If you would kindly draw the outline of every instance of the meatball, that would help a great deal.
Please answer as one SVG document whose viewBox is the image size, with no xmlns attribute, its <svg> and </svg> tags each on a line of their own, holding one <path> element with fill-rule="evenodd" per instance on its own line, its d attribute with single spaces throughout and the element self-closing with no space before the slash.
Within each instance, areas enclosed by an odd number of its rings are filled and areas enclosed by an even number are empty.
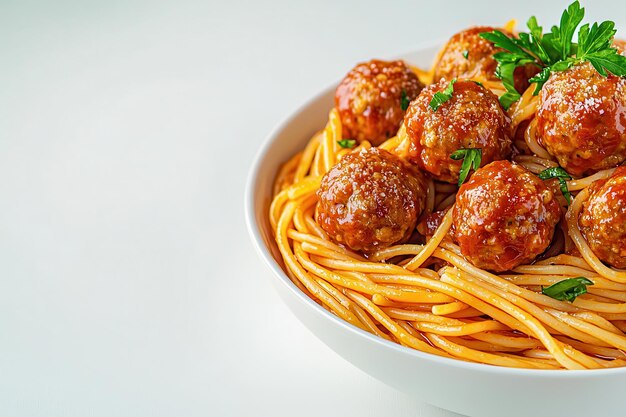
<svg viewBox="0 0 626 417">
<path fill-rule="evenodd" d="M 492 81 L 499 81 L 495 74 L 497 63 L 492 56 L 496 53 L 504 50 L 496 47 L 491 42 L 478 36 L 484 32 L 490 32 L 497 29 L 510 37 L 512 34 L 504 29 L 485 26 L 470 28 L 453 35 L 441 51 L 434 66 L 434 80 L 438 81 L 443 78 L 449 81 L 454 78 L 462 78 Z M 515 69 L 514 76 L 515 88 L 521 93 L 529 86 L 528 79 L 533 77 L 540 69 L 532 64 Z"/>
<path fill-rule="evenodd" d="M 626 167 L 619 167 L 608 180 L 598 180 L 591 185 L 589 197 L 583 204 L 579 219 L 579 226 L 588 244 L 596 256 L 603 261 L 617 268 L 626 268 Z"/>
<path fill-rule="evenodd" d="M 435 93 L 444 90 L 448 84 L 445 80 L 429 86 L 422 91 L 416 100 L 411 103 L 405 117 L 405 123 L 407 134 L 410 140 L 409 160 L 430 173 L 439 180 L 454 183 L 458 181 L 462 161 L 450 159 L 450 155 L 461 148 L 482 148 L 482 165 L 498 160 L 507 158 L 511 152 L 510 120 L 504 112 L 495 94 L 473 81 L 464 80 L 456 82 L 453 86 L 453 95 L 434 112 L 429 105 Z"/>
<path fill-rule="evenodd" d="M 615 167 L 626 159 L 626 79 L 611 75 L 603 78 L 588 61 L 561 72 L 553 72 L 539 94 L 538 110 L 536 115 L 538 140 L 566 171 L 575 176 L 587 175 L 603 169 Z"/>
<path fill-rule="evenodd" d="M 354 139 L 360 142 L 366 140 L 377 146 L 396 134 L 404 117 L 406 106 L 409 102 L 415 99 L 424 86 L 413 71 L 405 65 L 404 61 L 395 61 L 389 62 L 377 60 L 373 60 L 358 65 L 348 73 L 338 86 L 335 93 L 335 105 L 339 113 L 343 130 L 343 137 Z"/>
<path fill-rule="evenodd" d="M 418 224 L 417 227 L 418 232 L 424 236 L 430 237 L 434 235 L 437 230 L 441 225 L 447 212 L 448 212 L 449 208 L 434 212 L 428 215 L 423 217 Z"/>
<path fill-rule="evenodd" d="M 549 246 L 561 214 L 560 207 L 551 189 L 536 176 L 521 166 L 507 161 L 496 161 L 476 171 L 469 181 L 460 187 L 453 211 L 453 222 L 456 240 L 460 247 L 462 254 L 475 266 L 497 272 L 507 271 L 519 265 L 529 263 Z"/>
<path fill-rule="evenodd" d="M 348 154 L 324 176 L 317 194 L 319 199 L 316 210 L 316 219 L 319 224 L 335 242 L 346 245 L 352 249 L 368 252 L 389 246 L 395 243 L 405 241 L 410 237 L 425 206 L 426 184 L 422 174 L 412 165 L 390 152 L 375 147 Z"/>
</svg>

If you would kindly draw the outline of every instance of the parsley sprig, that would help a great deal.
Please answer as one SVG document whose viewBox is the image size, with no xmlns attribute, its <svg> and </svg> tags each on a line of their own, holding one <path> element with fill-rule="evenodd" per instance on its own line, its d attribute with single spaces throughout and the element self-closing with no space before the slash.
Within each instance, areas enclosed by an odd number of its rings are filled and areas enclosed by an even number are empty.
<svg viewBox="0 0 626 417">
<path fill-rule="evenodd" d="M 408 109 L 411 100 L 409 99 L 405 89 L 402 89 L 401 94 L 401 108 L 404 112 L 405 111 Z"/>
<path fill-rule="evenodd" d="M 454 83 L 457 81 L 455 77 L 449 83 L 443 91 L 439 91 L 434 94 L 429 104 L 430 108 L 434 111 L 437 111 L 440 106 L 447 101 L 451 99 L 453 94 L 454 88 Z"/>
<path fill-rule="evenodd" d="M 557 178 L 559 183 L 561 192 L 569 205 L 571 202 L 571 195 L 567 185 L 566 180 L 571 180 L 572 178 L 563 168 L 559 166 L 560 167 L 553 167 L 546 169 L 538 174 L 538 177 L 543 180 Z"/>
<path fill-rule="evenodd" d="M 461 186 L 465 181 L 468 175 L 471 168 L 476 170 L 480 167 L 482 156 L 482 148 L 463 148 L 453 152 L 449 157 L 454 160 L 463 160 L 459 174 L 458 186 Z"/>
<path fill-rule="evenodd" d="M 356 140 L 352 139 L 340 139 L 342 140 L 338 140 L 337 143 L 340 147 L 345 149 L 349 149 L 354 147 L 356 143 Z"/>
<path fill-rule="evenodd" d="M 546 295 L 556 300 L 573 302 L 577 297 L 586 293 L 587 293 L 587 286 L 595 284 L 592 281 L 584 277 L 578 277 L 574 278 L 571 278 L 560 281 L 552 285 L 541 290 L 542 294 Z"/>
<path fill-rule="evenodd" d="M 574 35 L 584 16 L 585 11 L 576 0 L 562 14 L 559 26 L 552 26 L 551 31 L 544 34 L 543 29 L 537 22 L 537 18 L 533 16 L 527 21 L 528 32 L 520 32 L 517 37 L 507 35 L 498 30 L 483 33 L 479 35 L 504 50 L 493 55 L 497 63 L 496 76 L 502 80 L 506 92 L 499 100 L 506 110 L 521 97 L 514 85 L 514 72 L 516 68 L 531 64 L 539 68 L 540 72 L 527 81 L 536 84 L 533 94 L 537 95 L 552 72 L 565 70 L 586 60 L 604 77 L 609 73 L 619 76 L 626 76 L 626 57 L 620 55 L 612 45 L 612 41 L 616 32 L 612 21 L 582 25 L 578 30 L 578 43 L 573 42 Z"/>
</svg>

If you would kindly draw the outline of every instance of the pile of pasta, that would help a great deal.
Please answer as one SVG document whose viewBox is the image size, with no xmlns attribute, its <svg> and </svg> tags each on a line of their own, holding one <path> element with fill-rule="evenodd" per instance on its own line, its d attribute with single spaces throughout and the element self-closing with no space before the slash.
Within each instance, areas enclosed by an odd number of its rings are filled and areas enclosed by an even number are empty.
<svg viewBox="0 0 626 417">
<path fill-rule="evenodd" d="M 284 164 L 277 175 L 269 218 L 284 265 L 284 270 L 296 286 L 324 308 L 351 324 L 384 339 L 431 354 L 491 365 L 537 369 L 594 369 L 626 366 L 626 272 L 607 267 L 593 254 L 579 230 L 577 221 L 582 202 L 588 197 L 587 187 L 596 180 L 610 177 L 614 169 L 605 170 L 585 178 L 569 180 L 567 185 L 574 198 L 570 206 L 561 196 L 561 203 L 566 219 L 544 259 L 518 267 L 504 274 L 496 274 L 478 268 L 468 262 L 448 236 L 452 221 L 452 209 L 448 211 L 435 233 L 423 244 L 398 244 L 364 256 L 334 243 L 315 221 L 316 193 L 323 175 L 346 154 L 371 146 L 366 140 L 353 149 L 345 149 L 337 145 L 342 136 L 342 127 L 337 110 L 332 109 L 325 128 L 313 136 L 304 149 Z M 512 159 L 535 174 L 558 165 L 536 140 L 533 119 L 538 103 L 531 86 L 509 110 L 513 128 L 525 122 L 524 143 L 516 143 L 517 148 L 530 149 L 533 155 L 519 155 Z M 557 300 L 542 294 L 541 289 L 566 279 L 583 276 L 594 282 L 587 293 L 570 302 Z M 430 179 L 424 216 L 452 206 L 459 187 Z M 400 155 L 408 153 L 409 142 L 402 126 L 396 135 L 379 146 Z M 428 83 L 428 73 L 421 71 L 417 74 Z M 502 86 L 491 88 L 501 93 Z"/>
</svg>

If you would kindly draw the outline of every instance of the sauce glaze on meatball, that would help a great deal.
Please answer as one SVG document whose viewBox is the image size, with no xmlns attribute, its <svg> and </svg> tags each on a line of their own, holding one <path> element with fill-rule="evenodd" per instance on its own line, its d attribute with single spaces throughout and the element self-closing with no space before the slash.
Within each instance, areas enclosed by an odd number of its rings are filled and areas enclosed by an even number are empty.
<svg viewBox="0 0 626 417">
<path fill-rule="evenodd" d="M 504 112 L 495 94 L 472 81 L 460 80 L 454 84 L 452 97 L 435 111 L 430 108 L 429 104 L 436 92 L 444 90 L 449 82 L 443 81 L 429 86 L 422 91 L 416 100 L 411 103 L 405 117 L 406 130 L 411 142 L 409 152 L 409 160 L 441 181 L 457 183 L 462 161 L 450 159 L 450 155 L 461 148 L 482 148 L 482 166 L 494 161 L 507 158 L 511 152 L 510 120 Z"/>
<path fill-rule="evenodd" d="M 511 37 L 511 33 L 504 29 L 485 26 L 468 28 L 452 36 L 442 50 L 434 66 L 434 80 L 438 81 L 443 78 L 449 81 L 454 78 L 460 78 L 499 81 L 495 74 L 497 63 L 493 57 L 494 54 L 503 50 L 494 46 L 491 42 L 478 36 L 484 32 L 490 32 L 494 30 L 498 30 Z M 528 79 L 535 75 L 539 70 L 536 66 L 528 65 L 516 69 L 514 73 L 515 88 L 521 93 L 529 86 Z"/>
<path fill-rule="evenodd" d="M 536 115 L 538 140 L 558 161 L 561 166 L 571 174 L 577 176 L 588 175 L 600 170 L 616 166 L 626 159 L 626 79 L 610 75 L 603 78 L 588 61 L 561 72 L 553 72 L 541 91 L 539 97 L 539 107 Z"/>
<path fill-rule="evenodd" d="M 517 266 L 531 262 L 549 246 L 561 214 L 560 207 L 552 191 L 537 177 L 521 166 L 507 161 L 497 161 L 477 170 L 468 182 L 462 185 L 458 193 L 453 213 L 453 223 L 455 230 L 455 238 L 464 256 L 477 267 L 497 272 L 507 271 Z"/>
<path fill-rule="evenodd" d="M 417 221 L 425 206 L 426 190 L 425 180 L 420 172 L 412 165 L 393 154 L 382 149 L 371 148 L 348 154 L 324 176 L 317 194 L 319 199 L 316 211 L 316 220 L 334 241 L 359 251 L 373 251 L 408 239 L 415 228 Z"/>
<path fill-rule="evenodd" d="M 579 219 L 579 226 L 588 244 L 596 256 L 603 261 L 617 268 L 626 268 L 626 167 L 619 167 L 609 179 L 596 181 L 591 185 L 589 198 L 583 204 Z"/>
<path fill-rule="evenodd" d="M 405 113 L 402 107 L 403 91 L 409 101 L 415 99 L 424 86 L 413 71 L 401 60 L 389 62 L 377 60 L 373 60 L 366 63 L 359 64 L 348 73 L 338 86 L 335 93 L 335 105 L 339 113 L 343 130 L 343 137 L 357 140 L 359 142 L 366 140 L 377 146 L 397 133 Z"/>
</svg>

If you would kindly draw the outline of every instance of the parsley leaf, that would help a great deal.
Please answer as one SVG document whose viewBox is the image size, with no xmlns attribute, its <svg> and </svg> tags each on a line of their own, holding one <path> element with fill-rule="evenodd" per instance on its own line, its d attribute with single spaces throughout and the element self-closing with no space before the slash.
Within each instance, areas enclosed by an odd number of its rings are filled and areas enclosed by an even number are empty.
<svg viewBox="0 0 626 417">
<path fill-rule="evenodd" d="M 410 99 L 408 97 L 405 89 L 402 89 L 401 96 L 401 107 L 403 111 L 406 111 L 408 108 L 410 103 Z"/>
<path fill-rule="evenodd" d="M 548 80 L 551 73 L 551 68 L 549 67 L 544 67 L 540 72 L 530 79 L 529 80 L 530 83 L 536 83 L 535 88 L 533 95 L 537 95 L 541 89 L 543 85 Z"/>
<path fill-rule="evenodd" d="M 429 104 L 430 108 L 434 111 L 437 111 L 440 106 L 444 103 L 452 98 L 454 85 L 456 81 L 456 77 L 450 81 L 450 82 L 446 88 L 442 91 L 439 91 L 435 93 Z"/>
<path fill-rule="evenodd" d="M 573 178 L 561 167 L 553 167 L 545 170 L 538 174 L 538 177 L 543 180 L 557 178 L 559 183 L 561 192 L 566 199 L 569 205 L 571 202 L 571 194 L 568 189 L 567 185 L 566 180 L 570 180 Z"/>
<path fill-rule="evenodd" d="M 537 58 L 527 50 L 530 49 L 528 38 L 511 38 L 499 30 L 495 30 L 491 32 L 480 33 L 481 37 L 492 42 L 496 47 L 504 49 L 505 51 L 494 54 L 494 58 L 498 63 L 495 75 L 500 78 L 507 92 L 499 100 L 506 111 L 513 103 L 518 100 L 521 96 L 515 88 L 514 75 L 515 68 L 529 64 L 533 64 L 537 65 Z"/>
<path fill-rule="evenodd" d="M 453 152 L 449 157 L 454 160 L 463 160 L 459 174 L 458 186 L 461 186 L 465 181 L 469 173 L 470 169 L 476 170 L 480 167 L 482 156 L 482 148 L 463 148 Z"/>
<path fill-rule="evenodd" d="M 508 62 L 516 62 L 519 60 L 528 60 L 528 62 L 534 62 L 536 58 L 527 51 L 528 45 L 525 45 L 521 38 L 514 38 L 510 37 L 499 30 L 494 30 L 491 32 L 483 32 L 479 36 L 493 43 L 497 47 L 509 52 L 499 52 L 494 54 L 494 58 L 498 55 Z"/>
<path fill-rule="evenodd" d="M 543 28 L 537 24 L 536 16 L 532 16 L 527 22 L 527 26 L 530 30 L 530 34 L 524 33 L 523 32 L 519 34 L 520 39 L 523 39 L 537 58 L 543 62 L 550 62 L 557 59 L 557 53 L 548 43 L 543 41 Z"/>
<path fill-rule="evenodd" d="M 590 62 L 599 73 L 604 76 L 607 76 L 607 71 L 617 76 L 626 76 L 626 57 L 611 51 L 606 50 L 587 55 L 586 60 Z"/>
<path fill-rule="evenodd" d="M 584 8 L 581 8 L 579 2 L 576 1 L 571 4 L 568 7 L 562 14 L 559 27 L 555 26 L 551 27 L 552 39 L 551 38 L 552 44 L 555 49 L 560 52 L 560 59 L 563 60 L 567 59 L 570 55 L 572 50 L 572 42 L 573 36 L 577 27 L 581 23 L 585 13 Z"/>
<path fill-rule="evenodd" d="M 354 147 L 356 143 L 356 140 L 352 139 L 340 139 L 342 140 L 338 140 L 337 142 L 340 147 L 345 149 L 349 149 Z"/>
<path fill-rule="evenodd" d="M 546 295 L 554 299 L 562 301 L 566 300 L 572 302 L 579 296 L 587 293 L 587 286 L 595 284 L 592 281 L 584 277 L 578 277 L 574 278 L 571 278 L 560 281 L 548 287 L 544 288 L 542 286 L 542 294 Z"/>
<path fill-rule="evenodd" d="M 562 178 L 570 180 L 572 178 L 571 177 L 562 167 L 558 166 L 559 167 L 553 167 L 546 169 L 540 173 L 538 175 L 540 179 L 545 180 L 553 178 Z"/>
<path fill-rule="evenodd" d="M 469 52 L 468 50 L 464 50 L 462 53 L 463 57 L 466 59 L 468 59 Z"/>
<path fill-rule="evenodd" d="M 543 34 L 543 29 L 538 23 L 536 17 L 532 16 L 526 23 L 530 33 L 520 32 L 517 37 L 507 35 L 497 30 L 480 34 L 481 37 L 491 42 L 497 47 L 505 50 L 494 54 L 494 58 L 497 62 L 496 75 L 501 80 L 507 92 L 499 100 L 505 109 L 520 98 L 520 93 L 514 88 L 514 73 L 516 68 L 531 64 L 536 66 L 542 70 L 528 81 L 536 84 L 533 94 L 537 95 L 552 72 L 563 71 L 581 62 L 589 61 L 601 76 L 606 76 L 610 73 L 617 76 L 626 76 L 626 57 L 619 54 L 611 44 L 616 32 L 612 21 L 582 25 L 578 30 L 578 43 L 573 42 L 574 34 L 584 18 L 585 11 L 577 1 L 573 1 L 563 13 L 558 26 L 553 26 L 549 33 Z"/>
<path fill-rule="evenodd" d="M 614 22 L 606 21 L 599 25 L 595 22 L 590 28 L 588 23 L 580 27 L 579 34 L 578 45 L 576 55 L 579 58 L 584 58 L 585 55 L 595 53 L 610 48 L 611 44 L 610 40 L 613 38 L 616 33 Z"/>
</svg>

